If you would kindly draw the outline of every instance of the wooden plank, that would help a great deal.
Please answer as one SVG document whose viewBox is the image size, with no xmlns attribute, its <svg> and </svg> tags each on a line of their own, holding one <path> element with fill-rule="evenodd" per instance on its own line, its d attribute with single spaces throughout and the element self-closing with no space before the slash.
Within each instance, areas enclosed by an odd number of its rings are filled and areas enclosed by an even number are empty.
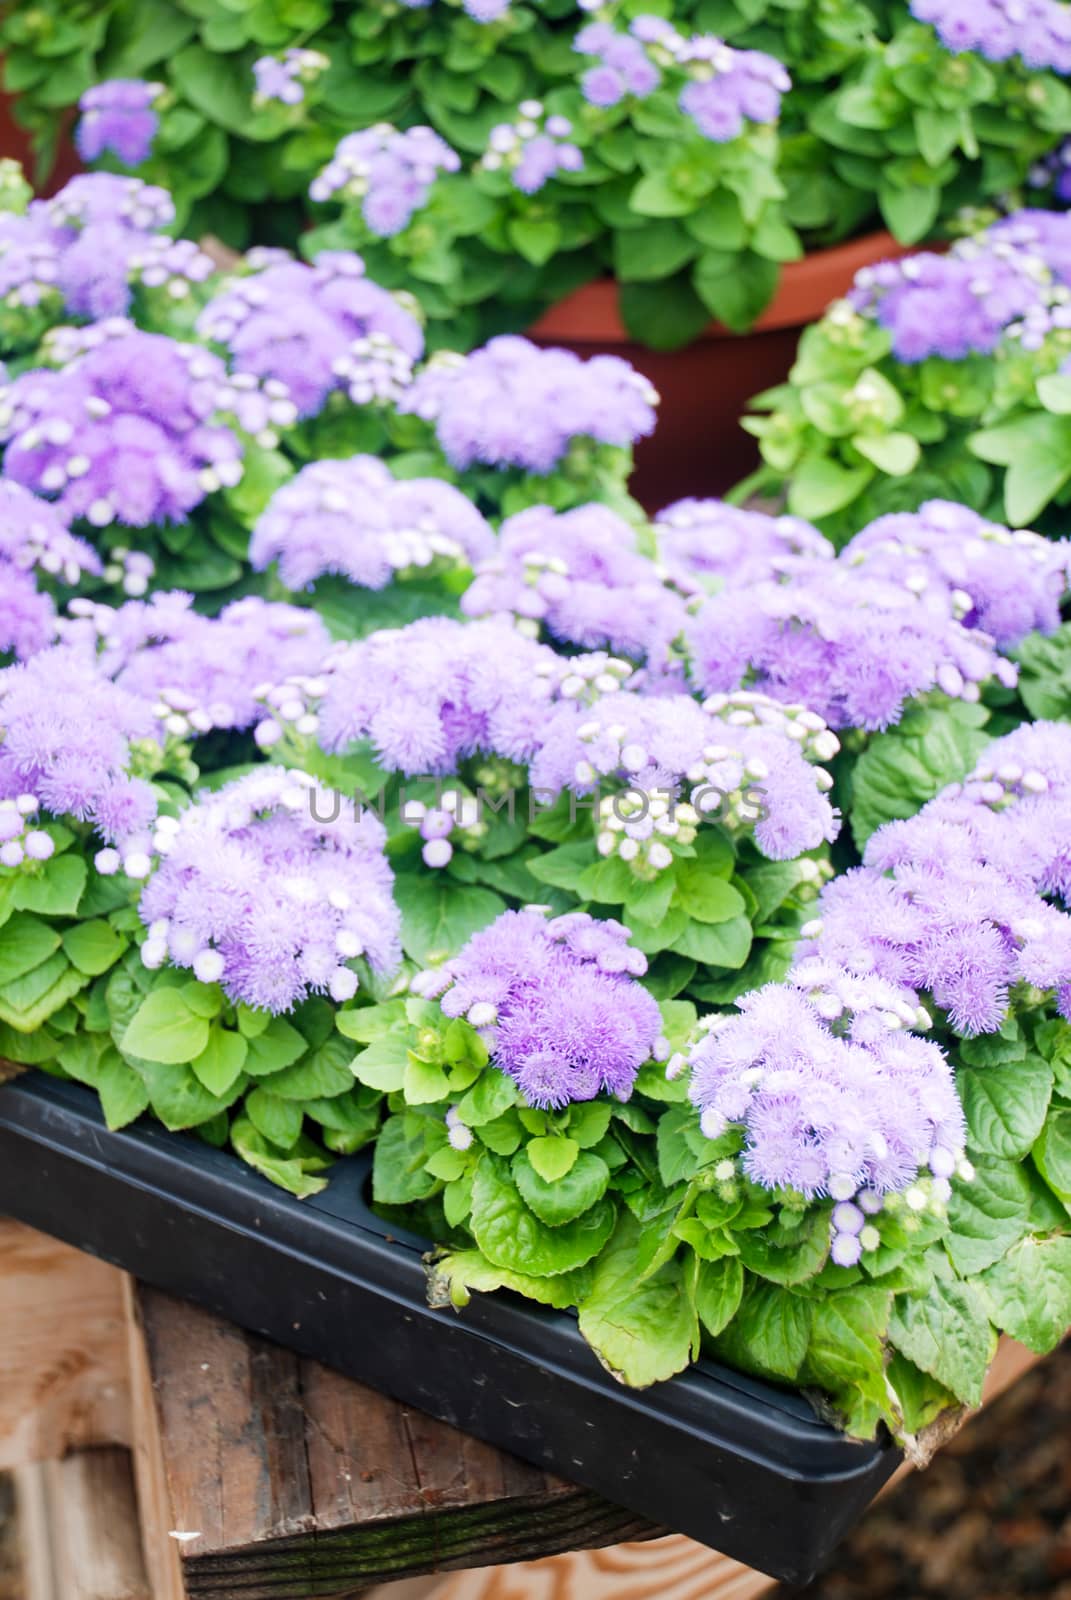
<svg viewBox="0 0 1071 1600">
<path fill-rule="evenodd" d="M 156 1291 L 139 1286 L 137 1296 L 150 1366 L 174 1533 L 183 1535 L 179 1547 L 187 1593 L 201 1600 L 240 1594 L 244 1600 L 310 1600 L 314 1596 L 351 1596 L 355 1590 L 409 1575 L 476 1566 L 650 1537 L 662 1532 L 635 1516 L 352 1382 Z"/>
<path fill-rule="evenodd" d="M 125 1323 L 120 1274 L 113 1268 L 19 1224 L 0 1217 L 0 1468 L 63 1457 L 69 1450 L 97 1444 L 125 1443 L 130 1438 L 126 1380 Z"/>
<path fill-rule="evenodd" d="M 16 1511 L 23 1562 L 25 1600 L 154 1600 L 145 1572 L 130 1457 L 125 1448 L 105 1447 L 74 1454 L 61 1461 L 27 1464 L 15 1472 Z"/>
<path fill-rule="evenodd" d="M 123 1293 L 126 1327 L 133 1466 L 143 1547 L 153 1600 L 186 1600 L 178 1543 L 172 1536 L 174 1529 L 154 1387 L 134 1280 L 124 1275 Z"/>
<path fill-rule="evenodd" d="M 427 1600 L 753 1600 L 776 1587 L 770 1579 L 689 1539 L 675 1535 L 640 1544 L 628 1543 L 609 1549 L 558 1555 L 518 1567 L 502 1566 L 444 1579 L 431 1593 Z M 395 1600 L 387 1592 L 382 1600 Z"/>
</svg>

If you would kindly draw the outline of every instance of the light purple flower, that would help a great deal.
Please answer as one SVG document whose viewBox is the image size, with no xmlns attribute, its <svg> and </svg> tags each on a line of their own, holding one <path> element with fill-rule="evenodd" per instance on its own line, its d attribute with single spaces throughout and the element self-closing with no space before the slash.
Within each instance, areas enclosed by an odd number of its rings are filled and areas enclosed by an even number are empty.
<svg viewBox="0 0 1071 1600">
<path fill-rule="evenodd" d="M 13 564 L 0 555 L 0 658 L 11 653 L 17 660 L 25 660 L 51 643 L 55 633 L 55 608 L 49 596 L 38 590 L 33 573 Z"/>
<path fill-rule="evenodd" d="M 401 132 L 389 124 L 379 124 L 344 136 L 331 161 L 316 178 L 309 189 L 311 200 L 321 203 L 335 197 L 361 201 L 362 215 L 372 234 L 389 238 L 406 227 L 416 211 L 425 206 L 439 173 L 456 173 L 460 168 L 460 156 L 428 126 L 416 126 Z"/>
<path fill-rule="evenodd" d="M 83 575 L 99 575 L 102 566 L 95 552 L 84 540 L 71 534 L 56 508 L 9 479 L 0 479 L 0 558 L 23 570 L 36 569 L 48 577 L 69 585 L 75 585 Z"/>
<path fill-rule="evenodd" d="M 638 1070 L 662 1044 L 658 1004 L 635 979 L 646 971 L 646 957 L 628 944 L 628 930 L 620 924 L 576 913 L 547 921 L 539 910 L 507 912 L 472 938 L 456 958 L 414 980 L 415 991 L 441 997 L 442 1010 L 448 1017 L 466 1017 L 488 1042 L 493 1063 L 515 1080 L 530 1105 L 552 1109 L 607 1093 L 627 1100 Z"/>
<path fill-rule="evenodd" d="M 328 993 L 337 1003 L 350 999 L 358 988 L 358 975 L 347 963 L 360 956 L 380 975 L 391 974 L 400 960 L 399 915 L 392 896 L 393 876 L 384 854 L 385 830 L 375 816 L 332 806 L 331 797 L 304 773 L 266 766 L 199 798 L 167 832 L 164 859 L 142 894 L 140 914 L 150 933 L 142 948 L 142 960 L 152 968 L 169 961 L 220 983 L 230 999 L 278 1013 L 287 1011 L 313 993 Z"/>
<path fill-rule="evenodd" d="M 249 559 L 258 571 L 276 561 L 282 581 L 292 590 L 304 589 L 325 573 L 336 573 L 365 588 L 382 589 L 406 569 L 426 569 L 435 564 L 468 567 L 489 556 L 495 543 L 491 529 L 466 495 L 440 479 L 395 479 L 386 464 L 371 456 L 355 456 L 343 461 L 321 460 L 307 466 L 275 493 L 253 529 Z"/>
<path fill-rule="evenodd" d="M 462 471 L 477 463 L 547 474 L 557 466 L 575 440 L 587 439 L 626 448 L 654 430 L 656 395 L 647 380 L 617 356 L 598 356 L 585 360 L 563 349 L 541 349 L 522 337 L 501 336 L 467 357 L 436 356 L 427 364 L 399 405 L 400 411 L 414 413 L 433 424 L 441 446 L 450 463 Z"/>
<path fill-rule="evenodd" d="M 855 309 L 872 316 L 891 333 L 893 355 L 903 363 L 917 363 L 934 354 L 948 360 L 961 360 L 973 353 L 988 354 L 995 349 L 1008 325 L 1044 303 L 1044 284 L 1030 267 L 1029 260 L 1012 251 L 999 254 L 986 246 L 984 237 L 970 254 L 933 255 L 925 253 L 864 269 L 858 274 L 848 301 Z"/>
<path fill-rule="evenodd" d="M 1034 71 L 1052 71 L 1065 75 L 1071 73 L 1071 35 L 1067 23 L 1066 7 L 1057 0 L 968 0 L 911 0 L 911 12 L 918 20 L 932 24 L 943 46 L 956 53 L 974 51 L 992 61 L 1003 61 L 1017 55 L 1026 67 Z"/>
<path fill-rule="evenodd" d="M 831 561 L 835 556 L 835 547 L 804 519 L 787 515 L 773 516 L 715 500 L 684 499 L 659 512 L 654 522 L 660 560 L 677 582 L 702 583 L 706 586 L 740 587 L 797 571 L 801 563 Z"/>
<path fill-rule="evenodd" d="M 149 158 L 159 127 L 159 117 L 155 107 L 163 89 L 162 84 L 135 79 L 117 79 L 94 85 L 83 94 L 79 102 L 81 116 L 76 128 L 75 141 L 82 160 L 91 163 L 107 152 L 114 154 L 127 166 L 138 166 Z"/>
</svg>

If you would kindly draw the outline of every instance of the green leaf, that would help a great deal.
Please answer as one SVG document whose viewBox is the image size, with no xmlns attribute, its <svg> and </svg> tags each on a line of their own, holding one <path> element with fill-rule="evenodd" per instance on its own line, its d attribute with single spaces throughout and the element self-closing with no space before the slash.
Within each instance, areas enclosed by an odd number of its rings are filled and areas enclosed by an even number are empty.
<svg viewBox="0 0 1071 1600">
<path fill-rule="evenodd" d="M 614 272 L 618 282 L 655 281 L 671 276 L 688 263 L 698 252 L 699 247 L 695 238 L 678 221 L 667 219 L 662 221 L 652 220 L 641 228 L 617 231 L 614 235 Z"/>
<path fill-rule="evenodd" d="M 828 1217 L 822 1212 L 816 1210 L 806 1215 L 799 1228 L 787 1229 L 775 1223 L 765 1228 L 742 1231 L 737 1238 L 742 1264 L 757 1276 L 784 1286 L 799 1284 L 817 1275 L 828 1258 L 830 1241 Z"/>
<path fill-rule="evenodd" d="M 14 888 L 12 903 L 15 908 L 53 916 L 75 916 L 89 874 L 86 862 L 75 855 L 63 855 L 50 858 L 38 873 L 20 877 Z"/>
<path fill-rule="evenodd" d="M 102 919 L 77 924 L 66 930 L 63 936 L 63 947 L 69 959 L 78 970 L 90 976 L 97 976 L 109 970 L 121 956 L 126 946 L 126 942 L 110 923 Z"/>
<path fill-rule="evenodd" d="M 243 1103 L 244 1109 L 256 1128 L 268 1141 L 284 1150 L 290 1150 L 301 1134 L 303 1123 L 303 1110 L 301 1105 L 284 1099 L 265 1088 L 254 1088 L 246 1097 Z"/>
<path fill-rule="evenodd" d="M 673 951 L 707 966 L 734 969 L 742 967 L 746 961 L 751 948 L 753 933 L 749 917 L 741 915 L 715 925 L 693 922 L 675 939 L 670 947 Z"/>
<path fill-rule="evenodd" d="M 1034 1056 L 1011 1067 L 960 1068 L 956 1077 L 957 1088 L 964 1106 L 969 1132 L 968 1149 L 999 1157 L 1021 1158 L 1028 1153 L 1041 1131 L 1049 1105 L 1053 1082 L 1053 1068 L 1040 1057 Z"/>
<path fill-rule="evenodd" d="M 38 967 L 58 950 L 61 941 L 59 933 L 46 923 L 27 913 L 15 912 L 0 929 L 0 990 L 4 989 L 15 980 Z"/>
<path fill-rule="evenodd" d="M 982 1275 L 981 1284 L 989 1305 L 991 1319 L 1000 1328 L 1038 1354 L 1047 1354 L 1062 1340 L 1071 1325 L 1071 1238 L 1060 1237 L 1051 1239 L 1025 1239 Z"/>
<path fill-rule="evenodd" d="M 948 1213 L 950 1230 L 945 1242 L 948 1253 L 957 1271 L 964 1277 L 972 1277 L 993 1263 L 1028 1231 L 1031 1225 L 1031 1185 L 1025 1169 L 1017 1163 L 990 1156 L 977 1156 L 974 1160 L 975 1175 L 971 1181 L 955 1180 Z"/>
<path fill-rule="evenodd" d="M 525 260 L 536 266 L 542 266 L 553 257 L 561 244 L 562 232 L 560 224 L 554 218 L 511 218 L 507 225 L 507 235 L 512 245 Z"/>
<path fill-rule="evenodd" d="M 676 901 L 689 917 L 705 924 L 721 924 L 739 917 L 745 910 L 745 901 L 736 889 L 722 877 L 712 874 L 703 862 L 686 860 L 678 864 L 676 871 Z"/>
<path fill-rule="evenodd" d="M 538 1218 L 549 1226 L 556 1227 L 574 1220 L 603 1198 L 609 1182 L 610 1170 L 603 1158 L 589 1152 L 579 1153 L 566 1175 L 549 1181 L 537 1171 L 530 1159 L 530 1144 L 527 1150 L 521 1149 L 514 1155 L 511 1165 L 512 1176 L 523 1201 Z"/>
<path fill-rule="evenodd" d="M 794 1380 L 799 1372 L 807 1350 L 811 1321 L 811 1302 L 773 1284 L 751 1280 L 746 1283 L 740 1309 L 716 1342 L 716 1352 L 727 1364 L 757 1375 L 777 1379 Z"/>
<path fill-rule="evenodd" d="M 579 1328 L 602 1364 L 620 1381 L 636 1388 L 668 1379 L 685 1368 L 698 1352 L 699 1333 L 696 1309 L 681 1267 L 673 1261 L 638 1283 L 642 1229 L 628 1211 L 622 1217 L 611 1241 L 596 1263 L 591 1290 L 579 1306 Z"/>
<path fill-rule="evenodd" d="M 486 1292 L 507 1289 L 543 1304 L 562 1310 L 573 1307 L 590 1291 L 591 1268 L 582 1268 L 550 1278 L 540 1278 L 509 1271 L 492 1265 L 476 1249 L 447 1255 L 429 1267 L 428 1300 L 432 1307 L 462 1307 L 468 1303 L 469 1291 Z"/>
<path fill-rule="evenodd" d="M 855 1437 L 873 1437 L 878 1422 L 889 1412 L 889 1402 L 886 1390 L 884 1338 L 892 1302 L 891 1294 L 878 1288 L 854 1287 L 814 1299 L 805 1370 L 808 1377 L 830 1393 Z"/>
<path fill-rule="evenodd" d="M 335 1034 L 317 1048 L 308 1051 L 301 1059 L 269 1077 L 264 1084 L 274 1094 L 289 1100 L 331 1098 L 353 1088 L 352 1052 L 345 1041 Z M 255 1049 L 260 1040 L 250 1042 L 250 1055 Z"/>
<path fill-rule="evenodd" d="M 610 1200 L 602 1199 L 575 1220 L 552 1228 L 543 1223 L 523 1201 L 504 1160 L 486 1151 L 481 1158 L 473 1182 L 471 1230 L 484 1256 L 496 1266 L 536 1276 L 551 1276 L 580 1267 L 597 1255 L 613 1232 L 615 1209 Z"/>
<path fill-rule="evenodd" d="M 410 1051 L 407 1056 L 403 1087 L 406 1104 L 413 1106 L 439 1103 L 450 1097 L 450 1081 L 442 1067 L 425 1061 Z"/>
<path fill-rule="evenodd" d="M 1047 1123 L 1033 1150 L 1034 1159 L 1043 1178 L 1056 1195 L 1071 1209 L 1071 1110 L 1061 1109 L 1051 1113 Z"/>
<path fill-rule="evenodd" d="M 1005 505 L 1007 518 L 1015 526 L 1024 526 L 1033 522 L 1071 478 L 1071 418 L 1043 413 L 1033 413 L 1008 423 L 974 433 L 967 441 L 969 449 L 983 460 L 1008 467 L 1005 482 Z"/>
<path fill-rule="evenodd" d="M 932 230 L 940 209 L 942 189 L 935 184 L 924 187 L 916 184 L 905 188 L 897 187 L 889 182 L 881 182 L 878 189 L 878 202 L 885 224 L 901 244 L 915 244 Z"/>
<path fill-rule="evenodd" d="M 979 1289 L 967 1283 L 937 1279 L 925 1294 L 898 1297 L 894 1304 L 889 1330 L 890 1342 L 923 1371 L 927 1372 L 965 1404 L 974 1407 L 981 1403 L 984 1378 L 996 1344 L 987 1314 L 985 1298 Z"/>
<path fill-rule="evenodd" d="M 874 469 L 869 466 L 853 468 L 845 467 L 827 458 L 813 457 L 803 461 L 789 484 L 788 510 L 793 514 L 816 522 L 845 508 L 860 496 L 873 479 Z"/>
<path fill-rule="evenodd" d="M 715 1337 L 722 1333 L 735 1316 L 741 1302 L 744 1286 L 744 1273 L 739 1261 L 732 1257 L 725 1257 L 716 1261 L 702 1261 L 698 1264 L 695 1294 L 695 1305 L 700 1320 L 708 1334 Z"/>
<path fill-rule="evenodd" d="M 694 341 L 710 323 L 710 313 L 684 273 L 655 283 L 622 283 L 619 288 L 618 303 L 621 317 L 630 337 L 656 350 L 669 351 L 678 349 Z"/>
<path fill-rule="evenodd" d="M 353 1073 L 360 1082 L 373 1089 L 386 1093 L 392 1093 L 400 1090 L 405 1082 L 409 1058 L 408 1041 L 404 1033 L 382 1035 L 354 1057 L 350 1065 Z"/>
<path fill-rule="evenodd" d="M 536 1175 L 547 1184 L 553 1184 L 562 1179 L 572 1170 L 578 1159 L 579 1147 L 575 1141 L 567 1137 L 555 1135 L 532 1138 L 526 1147 L 527 1158 Z"/>
<path fill-rule="evenodd" d="M 302 1155 L 293 1156 L 280 1152 L 263 1137 L 248 1118 L 239 1116 L 231 1126 L 231 1142 L 240 1157 L 269 1180 L 300 1198 L 306 1198 L 321 1192 L 326 1186 L 326 1179 L 315 1175 L 315 1170 L 327 1165 L 326 1160 Z"/>
<path fill-rule="evenodd" d="M 514 1080 L 496 1068 L 488 1067 L 457 1104 L 458 1117 L 465 1125 L 476 1128 L 495 1120 L 519 1102 L 520 1095 Z M 609 1108 L 607 1108 L 607 1123 L 609 1119 Z M 575 1135 L 571 1124 L 570 1133 Z"/>
<path fill-rule="evenodd" d="M 983 730 L 989 714 L 983 707 L 956 701 L 938 707 L 909 707 L 899 724 L 885 732 L 872 734 L 853 768 L 850 816 L 856 846 L 861 850 L 873 832 L 887 821 L 909 818 L 950 783 L 964 779 L 989 741 Z"/>
<path fill-rule="evenodd" d="M 392 1116 L 387 1119 L 375 1144 L 373 1167 L 373 1198 L 376 1203 L 387 1205 L 405 1205 L 427 1197 L 437 1188 L 437 1180 L 424 1168 L 425 1150 L 423 1130 L 411 1137 L 406 1130 L 406 1116 Z"/>
<path fill-rule="evenodd" d="M 160 1062 L 142 1058 L 136 1062 L 135 1069 L 147 1088 L 154 1113 L 171 1132 L 189 1129 L 209 1121 L 233 1103 L 241 1089 L 234 1085 L 229 1093 L 217 1096 L 209 1092 L 197 1079 L 189 1066 L 179 1063 Z"/>
<path fill-rule="evenodd" d="M 427 966 L 457 954 L 472 935 L 496 919 L 507 907 L 499 895 L 486 888 L 459 886 L 447 877 L 431 874 L 398 874 L 395 883 L 395 898 L 402 915 L 402 944 L 407 954 L 415 961 Z"/>
<path fill-rule="evenodd" d="M 890 476 L 906 476 L 915 470 L 919 463 L 921 452 L 919 441 L 912 435 L 902 431 L 894 431 L 889 433 L 868 435 L 858 433 L 850 440 L 855 449 L 882 472 Z"/>
<path fill-rule="evenodd" d="M 631 210 L 638 216 L 656 218 L 672 218 L 685 216 L 695 209 L 696 198 L 674 184 L 669 173 L 662 171 L 648 173 L 640 178 L 632 190 L 629 200 Z"/>
<path fill-rule="evenodd" d="M 239 1028 L 247 1039 L 248 1049 L 243 1069 L 250 1076 L 263 1077 L 280 1071 L 300 1059 L 307 1051 L 307 1042 L 297 1029 L 280 1017 L 269 1018 L 267 1025 L 255 1034 L 250 1032 L 251 1020 L 238 1011 Z"/>
<path fill-rule="evenodd" d="M 727 262 L 721 251 L 707 251 L 698 259 L 692 273 L 693 284 L 702 303 L 715 319 L 734 332 L 746 332 L 774 297 L 780 277 L 779 263 L 753 251 L 747 251 Z"/>
<path fill-rule="evenodd" d="M 126 1030 L 122 1043 L 123 1052 L 151 1062 L 168 1063 L 189 1063 L 205 1049 L 209 1038 L 209 1023 L 191 1009 L 178 991 L 172 988 L 161 988 L 152 991 L 145 997 Z"/>
<path fill-rule="evenodd" d="M 32 1032 L 58 1011 L 90 981 L 69 964 L 62 952 L 57 951 L 45 961 L 20 977 L 6 984 L 0 994 L 0 1020 L 21 1032 Z"/>
<path fill-rule="evenodd" d="M 191 1060 L 191 1068 L 198 1079 L 209 1092 L 216 1095 L 224 1095 L 242 1073 L 248 1050 L 248 1042 L 239 1032 L 227 1030 L 217 1024 L 211 1026 L 207 1043 L 201 1053 Z"/>
<path fill-rule="evenodd" d="M 107 1125 L 113 1132 L 130 1124 L 148 1108 L 150 1103 L 149 1091 L 142 1077 L 127 1063 L 114 1048 L 108 1047 L 103 1053 L 97 1065 L 94 1085 L 99 1096 Z"/>
</svg>

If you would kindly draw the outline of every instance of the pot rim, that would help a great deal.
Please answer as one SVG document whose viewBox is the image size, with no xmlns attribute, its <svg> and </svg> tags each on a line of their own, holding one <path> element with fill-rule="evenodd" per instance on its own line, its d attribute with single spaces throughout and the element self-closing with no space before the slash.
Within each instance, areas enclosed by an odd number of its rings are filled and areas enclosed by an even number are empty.
<svg viewBox="0 0 1071 1600">
<path fill-rule="evenodd" d="M 746 334 L 739 335 L 713 320 L 698 337 L 698 341 L 745 337 L 749 334 L 803 326 L 818 319 L 831 301 L 846 293 L 859 269 L 884 260 L 899 259 L 918 248 L 901 244 L 887 231 L 879 230 L 836 246 L 816 251 L 784 266 L 775 297 Z M 527 331 L 529 337 L 573 343 L 636 343 L 624 326 L 618 308 L 618 284 L 614 278 L 600 278 L 578 288 L 543 314 Z"/>
</svg>

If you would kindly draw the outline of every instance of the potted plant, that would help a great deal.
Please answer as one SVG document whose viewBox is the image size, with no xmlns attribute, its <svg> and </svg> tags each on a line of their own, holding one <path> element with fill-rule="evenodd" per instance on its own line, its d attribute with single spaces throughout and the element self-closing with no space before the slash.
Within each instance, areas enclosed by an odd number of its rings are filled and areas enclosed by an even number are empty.
<svg viewBox="0 0 1071 1600">
<path fill-rule="evenodd" d="M 364 249 L 383 283 L 422 290 L 437 340 L 462 348 L 501 328 L 536 325 L 541 337 L 597 348 L 631 346 L 669 401 L 660 457 L 677 451 L 689 417 L 702 420 L 676 458 L 729 479 L 710 443 L 710 407 L 722 426 L 738 414 L 745 390 L 784 371 L 791 333 L 845 286 L 855 266 L 890 252 L 881 223 L 906 245 L 940 229 L 959 207 L 1008 191 L 1071 128 L 1071 97 L 1059 79 L 1058 40 L 1030 58 L 1046 69 L 1029 68 L 1000 41 L 970 38 L 966 54 L 939 12 L 917 22 L 905 6 L 859 3 L 802 14 L 794 7 L 725 4 L 717 9 L 716 38 L 705 12 L 628 3 L 596 11 L 515 4 L 381 8 L 198 6 L 196 16 L 172 0 L 151 9 L 117 0 L 79 23 L 61 7 L 14 8 L 4 24 L 8 81 L 22 96 L 24 116 L 44 130 L 62 94 L 71 105 L 92 79 L 152 75 L 167 87 L 155 154 L 138 172 L 173 189 L 195 232 L 212 231 L 238 244 L 277 237 L 291 243 L 307 220 L 307 188 L 328 195 L 332 166 L 352 203 L 334 236 Z M 336 146 L 346 136 L 379 124 L 430 126 L 453 154 L 438 183 L 402 178 L 410 203 L 369 205 Z M 747 348 L 724 337 L 751 327 L 768 318 Z M 684 487 L 666 472 L 648 502 Z M 639 353 L 684 348 L 689 353 L 670 363 Z M 400 144 L 378 169 L 406 166 Z M 678 401 L 698 388 L 703 406 Z M 852 252 L 823 254 L 850 240 Z M 617 293 L 598 282 L 611 272 Z"/>
</svg>

